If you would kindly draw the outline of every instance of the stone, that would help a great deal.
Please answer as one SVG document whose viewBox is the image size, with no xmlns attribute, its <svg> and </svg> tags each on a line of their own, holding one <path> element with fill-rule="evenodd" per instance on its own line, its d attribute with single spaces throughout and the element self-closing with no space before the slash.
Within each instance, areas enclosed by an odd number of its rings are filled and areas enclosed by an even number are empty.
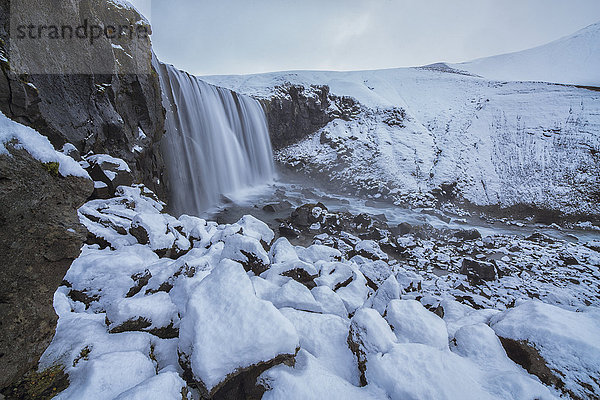
<svg viewBox="0 0 600 400">
<path fill-rule="evenodd" d="M 466 275 L 473 284 L 478 284 L 482 281 L 494 281 L 497 277 L 496 269 L 495 265 L 489 262 L 481 261 L 465 258 L 462 263 L 460 273 Z"/>
<path fill-rule="evenodd" d="M 0 388 L 5 387 L 36 365 L 39 358 L 53 337 L 57 318 L 53 308 L 53 296 L 72 261 L 79 255 L 81 247 L 86 237 L 86 231 L 79 221 L 77 210 L 93 191 L 92 180 L 71 176 L 64 177 L 48 172 L 41 163 L 30 156 L 25 150 L 15 149 L 8 146 L 10 155 L 0 155 L 0 250 L 3 260 L 0 276 L 1 297 L 0 302 L 1 327 L 0 344 L 0 360 L 3 372 L 0 376 Z"/>
</svg>

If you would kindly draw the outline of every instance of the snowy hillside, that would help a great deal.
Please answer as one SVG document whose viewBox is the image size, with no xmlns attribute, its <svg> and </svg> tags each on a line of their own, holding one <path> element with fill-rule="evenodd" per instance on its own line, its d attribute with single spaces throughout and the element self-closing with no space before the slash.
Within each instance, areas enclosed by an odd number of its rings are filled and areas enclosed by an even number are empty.
<svg viewBox="0 0 600 400">
<path fill-rule="evenodd" d="M 325 175 L 337 182 L 385 195 L 402 202 L 416 197 L 426 204 L 432 193 L 441 188 L 455 186 L 459 196 L 474 204 L 509 206 L 522 203 L 562 211 L 566 213 L 600 214 L 596 197 L 600 179 L 598 168 L 600 145 L 600 92 L 555 84 L 515 82 L 504 83 L 459 73 L 442 65 L 428 67 L 349 72 L 323 72 L 303 71 L 241 76 L 206 77 L 209 82 L 261 98 L 267 99 L 278 96 L 281 88 L 291 84 L 303 86 L 310 96 L 311 85 L 328 85 L 333 95 L 354 97 L 361 105 L 360 113 L 347 120 L 335 119 L 322 129 L 276 155 L 279 160 L 310 173 Z"/>
<path fill-rule="evenodd" d="M 469 62 L 450 65 L 451 67 L 491 79 L 506 81 L 540 81 L 589 86 L 600 86 L 600 23 L 595 23 L 573 34 L 544 45 L 528 50 L 479 59 Z"/>
</svg>

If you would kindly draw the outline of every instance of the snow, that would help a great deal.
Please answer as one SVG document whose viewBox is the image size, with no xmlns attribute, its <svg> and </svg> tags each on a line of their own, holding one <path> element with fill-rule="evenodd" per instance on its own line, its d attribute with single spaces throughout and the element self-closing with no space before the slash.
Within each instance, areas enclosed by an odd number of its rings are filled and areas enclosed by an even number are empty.
<svg viewBox="0 0 600 400">
<path fill-rule="evenodd" d="M 48 139 L 31 128 L 13 121 L 0 112 L 0 154 L 10 154 L 6 147 L 8 145 L 18 149 L 23 149 L 29 153 L 34 158 L 43 163 L 57 162 L 59 165 L 58 171 L 62 177 L 73 176 L 82 177 L 90 179 L 88 173 L 72 158 L 60 152 L 56 151 Z"/>
<path fill-rule="evenodd" d="M 485 386 L 489 390 L 503 398 L 532 399 L 546 399 L 555 398 L 554 394 L 537 380 L 528 375 L 526 371 L 512 362 L 507 356 L 498 338 L 489 326 L 482 323 L 464 326 L 457 331 L 453 341 L 452 351 L 475 362 L 485 371 L 487 384 Z"/>
<path fill-rule="evenodd" d="M 290 307 L 300 310 L 315 312 L 321 312 L 322 310 L 320 304 L 315 299 L 308 288 L 302 284 L 292 279 L 291 279 L 275 292 L 270 300 L 277 308 Z"/>
<path fill-rule="evenodd" d="M 440 318 L 431 312 L 425 309 L 421 303 L 415 300 L 392 300 L 388 305 L 385 312 L 385 317 L 392 328 L 399 342 L 406 343 L 422 343 L 438 349 L 444 349 L 448 348 L 448 335 L 445 322 Z"/>
<path fill-rule="evenodd" d="M 500 399 L 500 397 L 493 396 L 484 389 L 479 381 L 480 377 L 479 369 L 466 360 L 448 351 L 443 351 L 421 344 L 397 344 L 388 352 L 384 354 L 379 353 L 369 358 L 366 375 L 368 382 L 376 385 L 385 390 L 391 400 L 418 399 L 463 399 L 467 400 Z"/>
<path fill-rule="evenodd" d="M 271 389 L 263 395 L 263 400 L 274 400 L 285 399 L 293 400 L 316 399 L 328 399 L 337 400 L 358 399 L 365 400 L 386 398 L 385 394 L 380 389 L 372 387 L 357 387 L 325 368 L 315 357 L 305 350 L 300 350 L 296 358 L 295 367 L 278 366 L 270 369 L 263 373 L 259 379 L 261 383 Z"/>
<path fill-rule="evenodd" d="M 121 393 L 139 384 L 155 374 L 154 365 L 150 359 L 142 353 L 133 351 L 107 353 L 93 360 L 82 362 L 80 367 L 70 373 L 70 386 L 53 399 L 60 400 L 74 399 L 72 400 L 84 399 L 111 400 Z"/>
<path fill-rule="evenodd" d="M 351 319 L 350 337 L 353 342 L 357 344 L 362 352 L 366 354 L 387 353 L 397 341 L 396 337 L 387 323 L 375 310 L 368 308 L 360 308 Z"/>
<path fill-rule="evenodd" d="M 542 46 L 518 52 L 479 59 L 464 63 L 448 65 L 455 69 L 465 71 L 492 79 L 504 81 L 539 81 L 592 86 L 600 86 L 600 23 L 596 23 L 577 32 Z"/>
<path fill-rule="evenodd" d="M 598 375 L 600 313 L 595 288 L 600 260 L 593 241 L 587 245 L 498 235 L 459 242 L 402 236 L 402 260 L 372 260 L 353 253 L 366 244 L 352 234 L 340 234 L 350 248 L 340 251 L 319 243 L 330 243 L 328 235 L 320 235 L 312 246 L 295 246 L 282 237 L 273 242 L 274 232 L 251 216 L 226 225 L 184 215 L 177 219 L 161 212 L 163 206 L 144 186 L 119 187 L 116 198 L 90 201 L 80 208 L 80 217 L 90 232 L 101 232 L 110 245 L 86 244 L 54 296 L 54 306 L 59 318 L 55 336 L 40 362 L 40 370 L 59 363 L 69 375 L 72 384 L 59 398 L 88 398 L 108 382 L 114 382 L 105 398 L 181 398 L 182 387 L 194 397 L 216 393 L 224 382 L 248 368 L 271 361 L 280 354 L 290 361 L 270 367 L 258 378 L 267 390 L 263 398 L 402 399 L 440 398 L 515 399 L 554 399 L 561 395 L 509 359 L 498 336 L 524 340 L 536 347 L 551 368 L 564 373 L 568 390 L 585 394 L 577 381 L 594 386 L 592 378 Z M 508 254 L 511 260 L 501 267 L 509 274 L 479 287 L 471 286 L 465 276 L 450 271 L 459 267 L 465 252 L 479 259 Z M 150 234 L 175 236 L 190 243 L 189 251 L 167 257 L 150 242 L 143 245 L 128 232 L 137 223 L 144 223 Z M 248 260 L 241 249 L 261 260 L 267 270 L 258 276 L 233 259 Z M 315 277 L 307 286 L 281 273 L 297 268 Z M 109 334 L 123 323 L 141 318 L 151 325 L 134 327 L 135 331 Z M 432 263 L 450 269 L 446 275 L 437 276 L 430 272 Z M 169 326 L 175 337 L 161 338 L 154 329 Z M 562 307 L 523 300 L 532 294 Z M 581 264 L 567 266 L 560 257 L 574 256 Z M 181 377 L 196 383 L 189 388 Z M 508 263 L 520 266 L 514 273 Z M 576 275 L 578 284 L 568 283 Z"/>
<path fill-rule="evenodd" d="M 565 385 L 565 389 L 569 390 L 583 398 L 592 393 L 598 393 L 600 386 L 596 379 L 600 372 L 600 321 L 597 309 L 592 308 L 587 312 L 573 312 L 535 300 L 531 300 L 493 317 L 490 322 L 490 326 L 498 336 L 515 340 L 525 341 L 536 349 L 551 369 L 558 372 Z"/>
<path fill-rule="evenodd" d="M 182 390 L 186 385 L 182 378 L 180 378 L 176 372 L 168 371 L 152 377 L 132 388 L 122 393 L 113 400 L 182 400 Z"/>
<path fill-rule="evenodd" d="M 318 359 L 321 365 L 338 376 L 355 385 L 359 385 L 359 374 L 355 359 L 347 344 L 349 325 L 348 319 L 328 314 L 321 314 L 299 311 L 289 308 L 284 308 L 280 310 L 284 316 L 292 322 L 300 338 L 300 347 L 310 353 Z"/>
<path fill-rule="evenodd" d="M 181 320 L 179 350 L 189 363 L 194 376 L 201 380 L 209 393 L 232 373 L 239 369 L 270 360 L 281 354 L 295 354 L 299 339 L 293 326 L 271 303 L 259 299 L 255 296 L 251 281 L 240 264 L 229 260 L 223 260 L 197 287 L 190 297 L 186 313 Z"/>
<path fill-rule="evenodd" d="M 600 138 L 597 134 L 600 123 L 600 93 L 592 90 L 541 82 L 500 82 L 433 68 L 402 68 L 385 70 L 342 72 L 318 71 L 295 71 L 243 76 L 212 76 L 203 78 L 212 83 L 263 99 L 287 96 L 279 89 L 291 84 L 303 86 L 306 95 L 311 93 L 311 85 L 328 85 L 332 95 L 353 97 L 359 102 L 360 112 L 349 120 L 335 119 L 323 128 L 292 145 L 277 151 L 274 158 L 305 173 L 318 173 L 337 184 L 350 185 L 354 190 L 382 194 L 399 204 L 432 206 L 430 192 L 444 184 L 456 184 L 457 191 L 466 200 L 477 205 L 494 205 L 509 206 L 522 203 L 561 210 L 568 214 L 599 214 L 600 210 L 590 191 L 598 182 L 593 153 L 600 148 Z M 568 54 L 550 58 L 546 66 L 557 65 L 556 57 L 568 64 L 580 59 Z M 402 110 L 405 114 L 401 125 L 390 125 L 387 121 Z M 597 56 L 592 56 L 589 64 L 597 76 L 600 66 Z M 579 68 L 567 68 L 576 74 Z"/>
<path fill-rule="evenodd" d="M 106 316 L 111 323 L 108 328 L 112 329 L 129 320 L 135 320 L 142 318 L 149 321 L 151 324 L 147 329 L 151 329 L 165 327 L 178 321 L 177 313 L 177 309 L 170 299 L 169 293 L 159 292 L 146 296 L 139 296 L 119 300 L 109 305 L 106 312 Z"/>
<path fill-rule="evenodd" d="M 326 286 L 317 286 L 312 289 L 311 292 L 316 301 L 320 304 L 320 307 L 323 313 L 328 313 L 336 315 L 342 317 L 347 317 L 348 314 L 345 305 L 341 299 L 333 290 Z"/>
<path fill-rule="evenodd" d="M 106 163 L 112 164 L 116 165 L 117 170 L 128 172 L 131 172 L 130 168 L 124 160 L 105 154 L 96 154 L 94 155 L 86 156 L 86 160 L 91 163 L 101 164 Z"/>
</svg>

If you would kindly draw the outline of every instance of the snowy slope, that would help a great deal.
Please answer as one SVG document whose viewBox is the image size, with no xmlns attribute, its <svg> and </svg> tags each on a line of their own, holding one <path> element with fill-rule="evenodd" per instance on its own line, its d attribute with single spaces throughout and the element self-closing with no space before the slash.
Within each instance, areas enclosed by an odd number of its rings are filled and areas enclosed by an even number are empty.
<svg viewBox="0 0 600 400">
<path fill-rule="evenodd" d="M 306 171 L 327 175 L 330 179 L 392 194 L 401 198 L 418 194 L 423 196 L 444 184 L 455 184 L 463 198 L 475 204 L 508 206 L 523 203 L 574 213 L 600 214 L 595 198 L 600 182 L 599 160 L 600 142 L 600 92 L 561 85 L 531 82 L 501 83 L 439 67 L 425 67 L 370 71 L 342 72 L 297 71 L 244 76 L 205 77 L 209 82 L 261 98 L 268 98 L 277 95 L 277 87 L 289 83 L 302 85 L 308 89 L 312 84 L 329 85 L 333 94 L 340 96 L 351 96 L 361 103 L 361 113 L 351 121 L 335 120 L 320 131 L 276 154 L 279 160 L 292 165 L 303 166 Z M 405 116 L 401 124 L 389 124 L 389 117 L 402 110 Z"/>
<path fill-rule="evenodd" d="M 600 86 L 600 22 L 589 26 L 573 34 L 544 45 L 523 51 L 479 59 L 469 62 L 449 65 L 454 68 L 492 79 L 507 81 L 540 81 L 591 86 Z"/>
</svg>

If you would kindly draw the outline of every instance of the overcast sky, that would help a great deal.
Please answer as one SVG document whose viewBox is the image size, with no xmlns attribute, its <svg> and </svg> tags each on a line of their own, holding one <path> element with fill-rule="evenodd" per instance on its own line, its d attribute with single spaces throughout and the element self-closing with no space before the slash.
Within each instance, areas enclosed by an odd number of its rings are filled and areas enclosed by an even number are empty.
<svg viewBox="0 0 600 400">
<path fill-rule="evenodd" d="M 600 20 L 600 0 L 288 0 L 132 0 L 134 4 L 150 17 L 153 29 L 152 40 L 155 51 L 160 59 L 196 75 L 221 74 L 240 74 L 297 69 L 351 70 L 424 65 L 440 61 L 457 62 L 534 47 L 574 32 Z"/>
</svg>

